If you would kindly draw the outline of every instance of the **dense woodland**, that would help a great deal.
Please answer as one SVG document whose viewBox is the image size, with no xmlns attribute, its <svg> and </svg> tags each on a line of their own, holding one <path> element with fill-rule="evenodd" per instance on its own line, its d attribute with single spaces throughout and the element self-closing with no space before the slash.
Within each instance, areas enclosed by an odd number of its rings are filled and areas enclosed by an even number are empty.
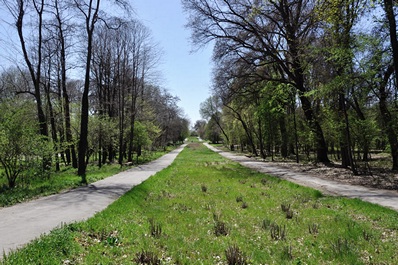
<svg viewBox="0 0 398 265">
<path fill-rule="evenodd" d="M 201 106 L 201 115 L 204 120 L 196 122 L 195 127 L 201 136 L 216 142 L 223 141 L 232 149 L 237 148 L 246 149 L 254 155 L 271 159 L 277 156 L 294 159 L 298 162 L 304 159 L 325 163 L 336 160 L 355 174 L 363 172 L 375 152 L 386 152 L 390 154 L 392 169 L 398 171 L 398 104 L 398 45 L 396 19 L 397 3 L 391 0 L 376 1 L 358 0 L 276 0 L 269 1 L 249 0 L 182 0 L 185 10 L 189 16 L 188 26 L 192 32 L 192 41 L 198 48 L 209 43 L 214 44 L 214 70 L 212 94 Z"/>
<path fill-rule="evenodd" d="M 134 19 L 134 14 L 129 3 L 124 1 L 76 0 L 65 1 L 55 0 L 2 0 L 0 7 L 10 20 L 2 20 L 2 28 L 8 28 L 16 40 L 10 40 L 0 49 L 8 49 L 10 57 L 1 59 L 4 63 L 0 75 L 0 171 L 7 179 L 9 188 L 16 186 L 18 176 L 30 174 L 27 169 L 40 168 L 33 173 L 45 176 L 52 170 L 58 170 L 65 166 L 75 168 L 85 184 L 87 163 L 97 163 L 100 167 L 106 163 L 132 164 L 145 150 L 152 151 L 183 141 L 189 132 L 189 122 L 177 104 L 179 99 L 157 84 L 157 65 L 160 59 L 161 50 L 154 42 L 148 29 L 139 21 Z"/>
</svg>

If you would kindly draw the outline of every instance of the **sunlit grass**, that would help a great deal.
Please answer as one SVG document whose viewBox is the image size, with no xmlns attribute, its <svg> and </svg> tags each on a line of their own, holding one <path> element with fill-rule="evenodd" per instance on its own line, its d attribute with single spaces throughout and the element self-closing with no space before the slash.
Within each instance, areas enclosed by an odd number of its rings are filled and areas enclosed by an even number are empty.
<svg viewBox="0 0 398 265">
<path fill-rule="evenodd" d="M 398 264 L 397 250 L 398 213 L 394 211 L 357 200 L 323 196 L 320 192 L 252 171 L 222 157 L 197 143 L 192 143 L 180 154 L 172 165 L 133 189 L 105 210 L 86 222 L 69 225 L 15 253 L 5 258 L 4 264 L 59 264 L 136 264 L 151 259 L 159 264 L 226 264 L 231 255 L 244 260 L 248 264 Z M 288 210 L 293 213 L 288 216 Z"/>
</svg>

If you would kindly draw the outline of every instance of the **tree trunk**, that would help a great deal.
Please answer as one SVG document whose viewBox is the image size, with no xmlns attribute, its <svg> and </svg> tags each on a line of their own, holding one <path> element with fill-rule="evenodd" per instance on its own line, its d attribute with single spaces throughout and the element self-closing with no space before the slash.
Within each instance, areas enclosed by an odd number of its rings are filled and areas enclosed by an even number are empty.
<svg viewBox="0 0 398 265">
<path fill-rule="evenodd" d="M 265 159 L 266 157 L 265 147 L 264 140 L 263 132 L 262 127 L 262 121 L 260 117 L 258 119 L 258 133 L 257 137 L 259 142 L 260 155 L 262 159 Z"/>
<path fill-rule="evenodd" d="M 82 177 L 81 182 L 87 185 L 86 170 L 87 165 L 85 160 L 88 147 L 88 122 L 89 102 L 88 98 L 90 85 L 90 72 L 92 53 L 92 45 L 94 29 L 95 24 L 98 18 L 97 16 L 99 11 L 100 0 L 96 0 L 96 7 L 92 7 L 93 4 L 90 0 L 90 4 L 88 8 L 88 14 L 85 14 L 86 18 L 87 44 L 87 49 L 85 73 L 85 77 L 84 88 L 82 97 L 80 133 L 78 157 L 78 175 Z M 90 12 L 94 12 L 93 14 Z"/>
<path fill-rule="evenodd" d="M 398 139 L 397 134 L 394 128 L 395 125 L 391 114 L 388 108 L 388 93 L 386 90 L 386 86 L 390 77 L 394 70 L 393 67 L 389 67 L 383 78 L 383 82 L 379 85 L 379 106 L 380 112 L 383 122 L 384 128 L 387 134 L 391 150 L 391 155 L 393 164 L 392 165 L 392 170 L 398 170 Z"/>
<path fill-rule="evenodd" d="M 288 157 L 288 153 L 289 139 L 287 132 L 286 125 L 285 117 L 283 116 L 279 118 L 279 126 L 282 140 L 281 147 L 281 155 L 283 158 L 287 158 Z"/>
<path fill-rule="evenodd" d="M 398 45 L 397 32 L 396 21 L 394 12 L 394 8 L 393 0 L 383 0 L 384 2 L 384 8 L 388 22 L 389 26 L 390 39 L 393 57 L 393 63 L 395 75 L 395 84 L 398 85 Z"/>
<path fill-rule="evenodd" d="M 258 156 L 258 155 L 254 141 L 253 136 L 247 125 L 243 119 L 239 112 L 238 112 L 234 109 L 227 105 L 224 105 L 228 108 L 234 113 L 235 113 L 236 117 L 241 123 L 243 127 L 250 145 L 252 153 L 254 156 Z"/>
<path fill-rule="evenodd" d="M 60 171 L 59 156 L 58 149 L 59 143 L 57 135 L 56 123 L 55 120 L 53 108 L 50 95 L 50 91 L 51 77 L 50 79 L 51 71 L 51 61 L 50 63 L 51 58 L 49 58 L 48 67 L 48 74 L 47 72 L 48 78 L 47 82 L 45 85 L 45 90 L 47 102 L 48 109 L 50 117 L 51 133 L 52 138 L 53 142 L 53 147 L 55 155 L 55 160 L 56 172 Z"/>
<path fill-rule="evenodd" d="M 292 58 L 292 79 L 294 80 L 295 88 L 297 89 L 304 113 L 306 119 L 309 124 L 312 131 L 315 135 L 316 147 L 316 161 L 322 163 L 330 163 L 328 156 L 328 151 L 326 142 L 324 136 L 323 131 L 316 117 L 315 117 L 313 108 L 310 100 L 305 94 L 307 91 L 304 85 L 304 73 L 300 59 L 298 48 L 294 38 L 290 38 L 288 42 Z M 288 33 L 288 38 L 294 36 L 294 33 Z"/>
<path fill-rule="evenodd" d="M 387 97 L 388 97 L 386 89 L 385 89 L 388 79 L 385 79 L 383 84 L 380 89 L 380 99 L 379 106 L 389 141 L 391 150 L 391 154 L 393 162 L 392 170 L 398 170 L 398 143 L 396 131 L 395 132 L 394 127 L 393 120 L 391 114 L 388 109 Z M 398 85 L 398 44 L 396 28 L 396 21 L 394 11 L 394 5 L 392 0 L 384 0 L 384 7 L 389 26 L 390 40 L 392 49 L 393 57 L 393 67 L 395 75 L 395 85 Z"/>
<path fill-rule="evenodd" d="M 316 153 L 316 158 L 317 162 L 325 163 L 329 163 L 330 161 L 328 157 L 328 152 L 326 143 L 322 129 L 318 121 L 315 119 L 311 104 L 308 98 L 300 92 L 300 96 L 299 96 L 306 119 L 309 123 L 310 127 L 312 131 L 315 135 L 315 139 L 317 148 Z"/>
<path fill-rule="evenodd" d="M 345 167 L 350 166 L 352 171 L 354 175 L 357 175 L 358 173 L 353 157 L 353 153 L 351 139 L 351 135 L 349 125 L 349 121 L 346 106 L 345 97 L 343 93 L 339 93 L 339 109 L 344 118 L 344 128 L 342 131 L 342 139 L 344 139 L 343 145 L 341 146 L 342 154 L 342 166 Z"/>
<path fill-rule="evenodd" d="M 34 94 L 36 102 L 37 111 L 39 126 L 39 130 L 41 135 L 47 137 L 48 135 L 48 130 L 46 117 L 42 106 L 41 91 L 40 87 L 41 83 L 41 73 L 42 51 L 42 30 L 43 18 L 44 0 L 42 0 L 40 6 L 37 6 L 36 10 L 38 15 L 39 20 L 38 29 L 37 55 L 37 65 L 35 70 L 29 56 L 26 47 L 24 34 L 23 27 L 23 21 L 25 12 L 24 5 L 24 1 L 19 1 L 18 5 L 18 15 L 16 23 L 19 38 L 25 62 L 27 65 L 34 87 Z"/>
</svg>

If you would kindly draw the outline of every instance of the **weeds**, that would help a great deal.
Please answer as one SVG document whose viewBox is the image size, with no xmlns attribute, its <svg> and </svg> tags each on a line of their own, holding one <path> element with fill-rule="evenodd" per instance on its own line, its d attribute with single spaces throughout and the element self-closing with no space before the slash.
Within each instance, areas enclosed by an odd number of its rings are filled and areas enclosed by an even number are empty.
<svg viewBox="0 0 398 265">
<path fill-rule="evenodd" d="M 202 183 L 201 188 L 202 192 L 206 193 L 207 191 L 207 186 L 203 184 Z"/>
<path fill-rule="evenodd" d="M 314 223 L 315 224 L 308 225 L 308 229 L 309 233 L 315 235 L 319 233 L 319 225 Z"/>
<path fill-rule="evenodd" d="M 286 238 L 286 226 L 284 225 L 283 227 L 276 224 L 272 224 L 270 227 L 270 234 L 272 239 L 276 241 L 277 240 L 285 240 Z"/>
<path fill-rule="evenodd" d="M 347 239 L 338 238 L 336 241 L 331 243 L 331 247 L 333 252 L 334 253 L 339 256 L 347 255 L 350 251 L 350 248 L 349 243 Z"/>
<path fill-rule="evenodd" d="M 220 236 L 226 236 L 228 235 L 230 230 L 228 226 L 227 226 L 225 222 L 218 220 L 215 222 L 214 229 L 214 233 L 217 237 Z"/>
<path fill-rule="evenodd" d="M 248 264 L 247 259 L 244 254 L 239 248 L 238 246 L 234 245 L 229 247 L 228 248 L 225 252 L 227 263 L 229 265 L 244 265 Z"/>
<path fill-rule="evenodd" d="M 217 222 L 218 221 L 221 219 L 222 214 L 219 212 L 213 212 L 213 220 Z"/>
<path fill-rule="evenodd" d="M 111 235 L 107 237 L 105 243 L 106 241 L 106 244 L 113 247 L 118 245 L 119 243 L 119 238 L 117 236 Z"/>
<path fill-rule="evenodd" d="M 293 258 L 292 252 L 292 248 L 290 244 L 289 246 L 286 246 L 283 248 L 282 255 L 281 259 L 284 260 L 292 260 Z"/>
<path fill-rule="evenodd" d="M 294 214 L 293 210 L 290 210 L 290 209 L 286 211 L 286 219 L 292 219 Z"/>
<path fill-rule="evenodd" d="M 290 204 L 281 204 L 281 210 L 286 213 L 286 212 L 290 210 Z"/>
<path fill-rule="evenodd" d="M 156 221 L 152 218 L 150 218 L 149 221 L 149 225 L 150 235 L 155 238 L 159 238 L 162 234 L 162 228 L 161 224 L 154 222 Z"/>
<path fill-rule="evenodd" d="M 369 241 L 370 241 L 371 237 L 372 237 L 370 233 L 365 230 L 364 229 L 362 233 L 364 240 Z"/>
<path fill-rule="evenodd" d="M 137 264 L 141 264 L 156 265 L 160 265 L 161 263 L 161 261 L 154 252 L 141 250 L 143 251 L 136 253 L 134 260 Z"/>
<path fill-rule="evenodd" d="M 261 226 L 264 230 L 268 230 L 270 227 L 272 223 L 271 220 L 267 219 L 264 219 L 262 222 L 262 226 Z"/>
</svg>

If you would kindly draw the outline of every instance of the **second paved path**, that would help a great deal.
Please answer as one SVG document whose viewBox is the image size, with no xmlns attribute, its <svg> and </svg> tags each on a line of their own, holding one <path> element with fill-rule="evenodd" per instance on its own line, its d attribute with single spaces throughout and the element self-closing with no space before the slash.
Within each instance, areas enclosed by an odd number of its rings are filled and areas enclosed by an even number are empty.
<svg viewBox="0 0 398 265">
<path fill-rule="evenodd" d="M 221 151 L 214 147 L 206 143 L 205 144 L 208 148 L 227 158 L 237 162 L 244 166 L 258 171 L 264 173 L 279 177 L 286 180 L 305 186 L 311 187 L 329 195 L 337 195 L 352 198 L 356 198 L 390 208 L 398 211 L 398 191 L 369 188 L 361 186 L 344 184 L 336 181 L 322 179 L 312 175 L 297 172 L 293 172 L 288 169 L 276 166 L 269 163 L 258 161 L 241 155 L 237 155 L 230 152 Z"/>
<path fill-rule="evenodd" d="M 28 202 L 5 208 L 0 208 L 0 252 L 8 253 L 12 250 L 17 248 L 63 224 L 87 219 L 102 210 L 133 187 L 139 184 L 154 174 L 170 165 L 185 146 L 184 145 L 152 162 L 136 167 L 113 176 L 91 184 L 85 187 L 81 187 L 70 191 L 42 198 Z"/>
</svg>

